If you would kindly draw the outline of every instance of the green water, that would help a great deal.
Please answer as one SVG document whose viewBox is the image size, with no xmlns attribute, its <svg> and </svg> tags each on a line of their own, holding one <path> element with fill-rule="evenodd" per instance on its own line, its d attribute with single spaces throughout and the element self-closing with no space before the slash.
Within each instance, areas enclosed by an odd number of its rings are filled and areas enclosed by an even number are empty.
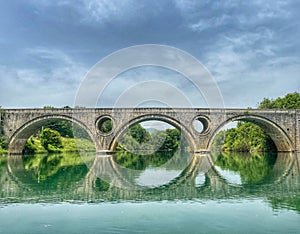
<svg viewBox="0 0 300 234">
<path fill-rule="evenodd" d="M 150 155 L 144 155 L 125 153 L 104 157 L 90 153 L 41 155 L 37 156 L 20 156 L 0 157 L 0 233 L 150 233 L 300 233 L 300 155 L 290 153 L 266 154 L 191 154 L 184 152 L 161 152 Z"/>
</svg>

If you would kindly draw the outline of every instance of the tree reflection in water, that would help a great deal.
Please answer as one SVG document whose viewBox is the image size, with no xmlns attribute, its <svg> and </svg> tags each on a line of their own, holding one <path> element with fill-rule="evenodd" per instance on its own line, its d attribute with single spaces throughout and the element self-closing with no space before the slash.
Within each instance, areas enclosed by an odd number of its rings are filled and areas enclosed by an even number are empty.
<svg viewBox="0 0 300 234">
<path fill-rule="evenodd" d="M 24 168 L 31 174 L 33 178 L 39 181 L 44 181 L 58 173 L 59 169 L 63 171 L 68 169 L 67 168 L 76 166 L 80 165 L 84 165 L 84 163 L 82 159 L 79 154 L 51 154 L 49 155 L 44 155 L 26 156 L 23 158 Z"/>
<path fill-rule="evenodd" d="M 217 156 L 217 160 L 215 161 L 215 165 L 220 167 L 222 170 L 226 170 L 234 172 L 237 172 L 240 176 L 242 184 L 253 184 L 261 182 L 272 170 L 277 158 L 277 154 L 273 153 L 272 154 L 268 153 L 252 153 L 254 154 L 246 153 L 226 153 L 222 152 Z"/>
<path fill-rule="evenodd" d="M 158 151 L 152 154 L 148 155 L 141 155 L 137 153 L 133 153 L 126 151 L 117 151 L 115 155 L 115 161 L 120 165 L 126 168 L 136 170 L 145 170 L 148 166 L 155 167 L 160 167 L 173 157 L 175 153 L 175 151 Z"/>
<path fill-rule="evenodd" d="M 52 202 L 64 200 L 93 201 L 136 200 L 167 200 L 190 199 L 229 199 L 236 197 L 243 199 L 264 197 L 274 209 L 286 208 L 300 211 L 299 189 L 300 185 L 300 155 L 279 153 L 274 155 L 264 154 L 224 154 L 211 155 L 215 160 L 212 168 L 205 170 L 189 168 L 195 163 L 194 167 L 202 168 L 194 160 L 186 170 L 181 166 L 187 164 L 180 161 L 187 161 L 187 157 L 182 156 L 180 152 L 176 152 L 173 156 L 171 152 L 161 152 L 150 157 L 126 154 L 115 155 L 124 161 L 119 161 L 120 165 L 136 169 L 137 175 L 142 175 L 148 168 L 155 167 L 163 168 L 167 171 L 180 170 L 181 174 L 169 183 L 158 187 L 141 190 L 128 190 L 113 186 L 106 181 L 92 174 L 90 169 L 80 155 L 76 154 L 37 155 L 29 157 L 0 157 L 0 200 L 11 202 L 10 198 L 16 198 L 14 202 L 28 201 L 33 202 L 47 199 Z M 241 179 L 241 186 L 233 186 L 222 174 L 218 172 L 218 168 L 224 171 L 228 171 L 229 177 L 231 172 L 239 175 Z M 87 157 L 93 162 L 95 155 L 90 153 Z M 121 173 L 119 178 L 124 179 L 126 175 Z M 170 165 L 170 161 L 175 162 Z"/>
</svg>

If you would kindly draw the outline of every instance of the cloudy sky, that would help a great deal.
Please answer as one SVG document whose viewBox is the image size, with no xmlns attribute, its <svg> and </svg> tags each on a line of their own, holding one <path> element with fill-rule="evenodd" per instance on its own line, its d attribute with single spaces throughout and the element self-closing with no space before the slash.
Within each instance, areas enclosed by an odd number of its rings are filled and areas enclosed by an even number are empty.
<svg viewBox="0 0 300 234">
<path fill-rule="evenodd" d="M 254 107 L 264 97 L 274 98 L 290 92 L 300 91 L 300 1 L 296 0 L 277 1 L 273 0 L 234 1 L 200 0 L 166 0 L 162 1 L 104 0 L 12 0 L 0 2 L 0 105 L 7 108 L 38 107 L 49 105 L 60 107 L 67 105 L 72 106 L 80 85 L 87 73 L 97 62 L 116 51 L 130 46 L 146 44 L 159 44 L 171 46 L 187 52 L 199 60 L 211 73 L 221 91 L 225 107 Z M 195 107 L 205 107 L 204 99 L 183 76 L 173 71 L 155 67 L 134 68 L 116 77 L 107 88 L 102 103 L 108 106 L 113 104 L 123 91 L 139 83 L 155 80 L 170 84 L 183 92 Z M 148 98 L 155 101 L 157 92 L 164 94 L 173 100 L 177 97 L 168 90 L 164 90 L 162 85 L 158 90 L 145 89 Z M 154 94 L 151 99 L 148 94 Z"/>
</svg>

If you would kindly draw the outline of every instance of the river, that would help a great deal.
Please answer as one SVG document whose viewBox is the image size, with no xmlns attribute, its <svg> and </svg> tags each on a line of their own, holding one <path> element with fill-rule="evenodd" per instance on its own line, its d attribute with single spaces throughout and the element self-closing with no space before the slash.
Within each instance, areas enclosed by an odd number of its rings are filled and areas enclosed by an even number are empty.
<svg viewBox="0 0 300 234">
<path fill-rule="evenodd" d="M 92 153 L 35 155 L 0 157 L 0 233 L 126 233 L 293 233 L 300 233 L 300 155 L 291 153 L 263 154 L 214 153 L 208 154 L 192 154 L 185 152 L 159 152 L 150 156 L 118 152 L 111 156 L 96 156 Z"/>
</svg>

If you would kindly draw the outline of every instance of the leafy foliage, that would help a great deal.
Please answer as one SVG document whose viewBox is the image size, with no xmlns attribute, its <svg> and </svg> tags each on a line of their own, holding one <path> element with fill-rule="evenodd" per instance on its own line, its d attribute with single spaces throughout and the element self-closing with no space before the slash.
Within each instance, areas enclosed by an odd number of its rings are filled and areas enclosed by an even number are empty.
<svg viewBox="0 0 300 234">
<path fill-rule="evenodd" d="M 74 137 L 72 129 L 72 123 L 70 121 L 62 120 L 54 120 L 48 123 L 49 124 L 44 125 L 44 128 L 49 128 L 53 130 L 58 131 L 61 135 L 61 136 L 65 137 L 69 137 L 73 138 Z"/>
<path fill-rule="evenodd" d="M 294 92 L 295 93 L 290 93 L 288 94 L 284 97 L 283 98 L 279 97 L 275 99 L 272 99 L 264 98 L 262 102 L 259 103 L 258 108 L 263 109 L 300 109 L 300 93 Z"/>
<path fill-rule="evenodd" d="M 221 147 L 223 151 L 249 152 L 252 151 L 275 151 L 276 147 L 271 138 L 261 128 L 256 125 L 252 123 L 246 122 L 238 122 L 237 128 L 229 129 L 225 131 L 222 131 L 217 135 L 213 144 L 213 148 L 214 148 L 220 145 L 223 140 L 223 144 Z M 295 109 L 300 108 L 300 94 L 296 92 L 295 93 L 291 93 L 282 98 L 271 99 L 265 98 L 257 105 L 261 109 L 272 109 L 276 108 L 283 109 Z"/>
<path fill-rule="evenodd" d="M 40 136 L 41 144 L 47 151 L 51 152 L 55 152 L 59 151 L 59 148 L 62 148 L 62 142 L 60 133 L 58 131 L 50 129 L 51 128 L 44 128 L 42 131 Z"/>
<path fill-rule="evenodd" d="M 166 138 L 161 148 L 161 150 L 174 150 L 178 148 L 180 144 L 181 134 L 180 130 L 176 129 L 166 129 Z"/>
<path fill-rule="evenodd" d="M 1 106 L 0 107 L 0 138 L 3 134 L 3 112 L 4 112 Z"/>
<path fill-rule="evenodd" d="M 79 150 L 89 150 L 89 151 L 94 149 L 93 142 L 92 144 L 88 134 L 85 130 L 78 125 L 70 121 L 64 120 L 53 120 L 44 125 L 43 130 L 38 131 L 36 135 L 29 138 L 26 142 L 24 152 L 27 154 L 37 153 L 56 152 L 75 152 Z M 51 137 L 49 132 L 52 132 L 53 135 L 53 131 L 56 132 L 54 139 L 57 142 L 53 144 L 49 143 Z M 44 137 L 49 137 L 49 140 L 42 139 L 42 135 Z M 58 138 L 58 133 L 61 143 L 61 147 Z M 47 131 L 49 136 L 46 136 L 45 130 Z M 48 146 L 46 145 L 46 141 L 50 145 Z"/>
<path fill-rule="evenodd" d="M 4 137 L 0 137 L 0 154 L 4 154 L 7 153 L 7 142 Z"/>
<path fill-rule="evenodd" d="M 58 131 L 61 135 L 62 137 L 66 137 L 75 138 L 73 137 L 79 138 L 90 139 L 90 138 L 87 132 L 77 124 L 70 122 L 72 121 L 62 120 L 54 120 L 52 121 L 51 121 L 45 125 L 44 124 L 44 128 L 50 128 L 50 129 Z"/>
<path fill-rule="evenodd" d="M 0 148 L 5 149 L 7 149 L 7 144 L 8 146 L 6 139 L 4 137 L 0 137 Z"/>
<path fill-rule="evenodd" d="M 129 129 L 128 135 L 135 139 L 138 143 L 142 143 L 148 141 L 150 139 L 150 135 L 140 124 L 136 124 L 132 126 Z"/>
<path fill-rule="evenodd" d="M 136 125 L 131 126 L 126 134 L 124 134 L 117 147 L 117 150 L 121 150 L 126 149 L 130 151 L 143 151 L 147 150 L 151 151 L 155 150 L 164 151 L 169 151 L 176 150 L 180 146 L 181 134 L 180 130 L 176 129 L 167 129 L 164 131 L 154 130 L 151 134 L 139 124 L 134 124 Z"/>
<path fill-rule="evenodd" d="M 92 142 L 86 139 L 78 139 L 61 137 L 62 147 L 60 148 L 56 148 L 55 151 L 57 153 L 71 152 L 86 151 L 93 151 L 95 150 L 94 145 Z M 50 148 L 50 152 L 44 148 L 41 143 L 41 139 L 38 137 L 31 136 L 27 141 L 25 146 L 24 153 L 27 154 L 39 154 L 43 153 L 52 152 Z"/>
<path fill-rule="evenodd" d="M 237 128 L 228 129 L 226 132 L 221 132 L 224 136 L 224 142 L 222 146 L 222 150 L 225 151 L 248 152 L 256 151 L 276 151 L 276 147 L 271 139 L 261 128 L 254 124 L 246 122 L 238 122 Z"/>
<path fill-rule="evenodd" d="M 49 105 L 47 105 L 42 108 L 46 109 L 54 109 L 56 107 Z"/>
<path fill-rule="evenodd" d="M 41 141 L 40 139 L 33 136 L 31 136 L 27 141 L 25 145 L 24 152 L 26 154 L 31 154 L 38 153 L 36 154 L 43 153 L 47 153 L 47 150 L 42 146 Z"/>
<path fill-rule="evenodd" d="M 105 119 L 104 121 L 100 123 L 100 131 L 104 133 L 107 133 L 111 131 L 113 127 L 113 123 L 111 119 Z"/>
</svg>

